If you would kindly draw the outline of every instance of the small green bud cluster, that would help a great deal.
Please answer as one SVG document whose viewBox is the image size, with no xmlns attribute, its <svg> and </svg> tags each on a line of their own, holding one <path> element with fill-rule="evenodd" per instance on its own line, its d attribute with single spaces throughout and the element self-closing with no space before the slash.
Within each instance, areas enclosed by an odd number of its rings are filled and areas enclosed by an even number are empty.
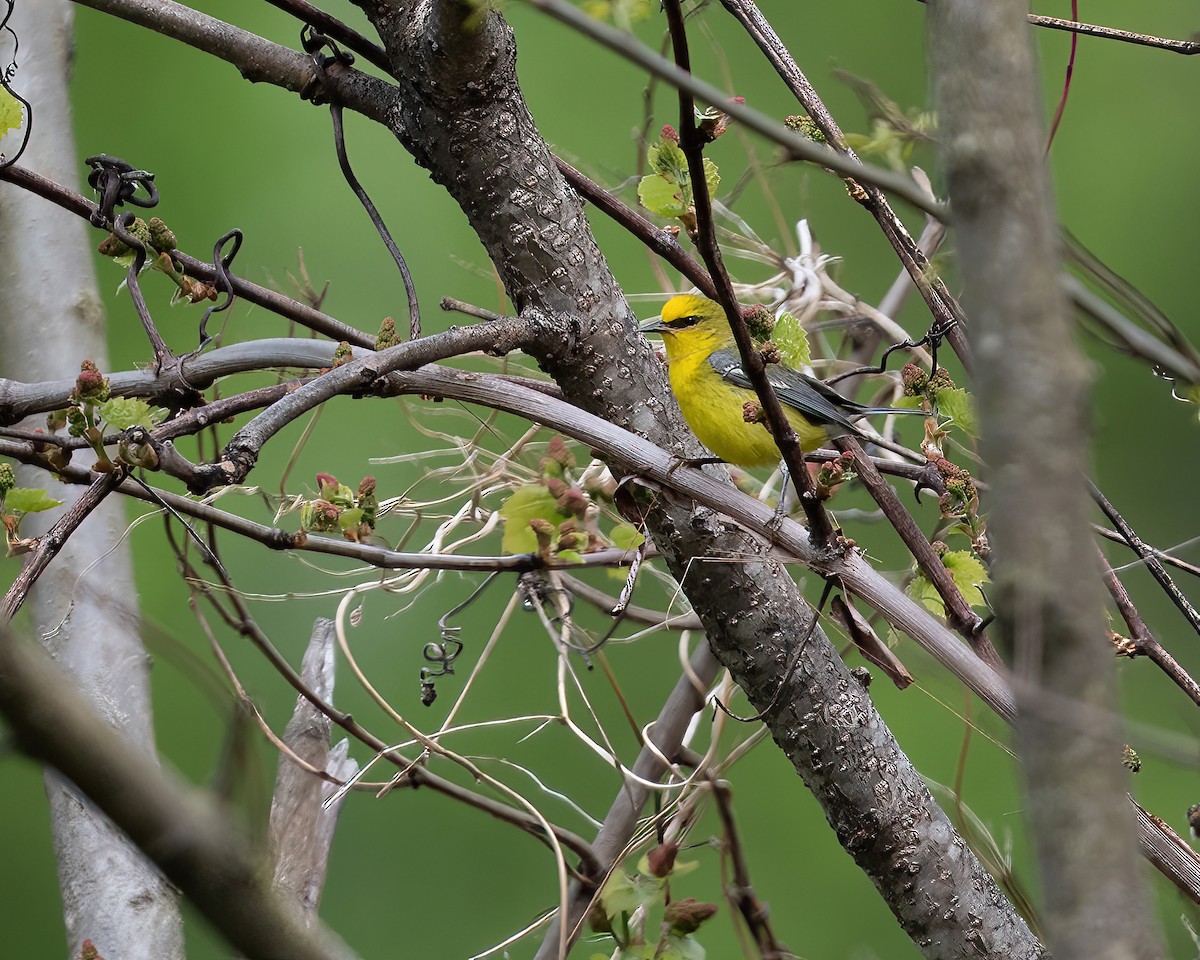
<svg viewBox="0 0 1200 960">
<path fill-rule="evenodd" d="M 319 533 L 334 533 L 340 531 L 345 539 L 354 542 L 364 542 L 374 534 L 379 507 L 376 491 L 376 479 L 372 476 L 364 477 L 356 491 L 341 483 L 330 473 L 318 473 L 315 478 L 319 496 L 304 503 L 300 509 L 302 530 Z"/>
</svg>

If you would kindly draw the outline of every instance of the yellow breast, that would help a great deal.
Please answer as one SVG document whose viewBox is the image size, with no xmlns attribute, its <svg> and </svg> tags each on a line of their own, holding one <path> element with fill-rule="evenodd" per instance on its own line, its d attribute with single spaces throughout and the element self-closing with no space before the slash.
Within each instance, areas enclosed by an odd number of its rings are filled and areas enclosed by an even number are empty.
<svg viewBox="0 0 1200 960">
<path fill-rule="evenodd" d="M 774 466 L 780 461 L 780 453 L 767 427 L 761 423 L 746 423 L 743 414 L 743 404 L 758 400 L 752 391 L 735 386 L 722 378 L 712 367 L 708 358 L 711 350 L 703 348 L 685 351 L 668 349 L 670 382 L 684 416 L 695 435 L 714 455 L 731 464 L 746 467 Z M 797 433 L 803 450 L 808 451 L 819 447 L 828 437 L 825 430 L 808 422 L 796 411 L 785 407 L 785 412 Z"/>
</svg>

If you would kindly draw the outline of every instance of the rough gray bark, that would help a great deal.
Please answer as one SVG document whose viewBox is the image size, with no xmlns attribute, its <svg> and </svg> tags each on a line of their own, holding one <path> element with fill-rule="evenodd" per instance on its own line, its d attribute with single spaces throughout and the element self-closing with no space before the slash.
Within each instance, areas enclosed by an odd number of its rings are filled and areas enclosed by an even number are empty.
<svg viewBox="0 0 1200 960">
<path fill-rule="evenodd" d="M 359 0 L 383 40 L 402 88 L 388 119 L 392 131 L 459 203 L 492 258 L 513 302 L 524 315 L 548 317 L 540 344 L 527 348 L 559 382 L 568 400 L 671 449 L 684 434 L 661 367 L 635 331 L 632 315 L 587 227 L 580 201 L 561 179 L 521 97 L 515 74 L 516 49 L 511 31 L 498 15 L 487 15 L 465 30 L 468 5 L 424 0 Z M 774 737 L 821 801 L 843 844 L 876 885 L 926 957 L 1028 957 L 1042 955 L 1040 945 L 933 801 L 861 687 L 853 680 L 819 629 L 808 642 L 776 710 L 767 718 Z M 766 557 L 765 543 L 711 511 L 658 496 L 649 516 L 650 529 L 703 621 L 714 650 L 758 709 L 770 705 L 807 623 L 803 598 L 783 568 L 766 560 L 726 564 L 690 561 L 715 556 Z"/>
<path fill-rule="evenodd" d="M 281 754 L 270 814 L 269 831 L 275 863 L 275 887 L 295 904 L 308 925 L 314 923 L 328 867 L 329 854 L 342 800 L 323 810 L 322 804 L 338 787 L 300 767 L 289 757 Z M 323 770 L 343 782 L 357 773 L 358 763 L 348 756 L 348 739 L 343 739 L 330 749 L 332 721 L 303 696 L 298 696 L 294 713 L 285 730 L 283 741 L 296 755 L 316 769 Z M 300 673 L 307 687 L 327 703 L 333 700 L 336 635 L 333 622 L 326 619 L 316 620 Z"/>
<path fill-rule="evenodd" d="M 104 503 L 74 535 L 34 591 L 30 607 L 33 626 L 52 654 L 77 678 L 79 688 L 101 716 L 155 764 L 147 658 L 140 641 L 137 606 L 129 549 L 120 539 L 126 522 L 121 502 Z M 104 319 L 95 284 L 87 224 L 23 191 L 7 188 L 0 191 L 0 361 L 4 374 L 32 381 L 76 376 L 81 359 L 91 358 L 105 369 Z M 54 770 L 47 770 L 46 779 L 68 943 L 76 957 L 83 939 L 91 939 L 104 956 L 164 960 L 183 956 L 182 930 L 176 893 L 124 834 Z M 11 25 L 21 40 L 21 64 L 14 83 L 35 105 L 35 124 L 23 163 L 67 185 L 79 183 L 67 88 L 71 43 L 72 8 L 65 0 L 18 3 Z M 78 497 L 80 488 L 55 483 L 45 472 L 22 469 L 19 483 L 50 488 L 51 495 L 69 503 Z M 21 530 L 27 536 L 40 530 L 33 516 Z"/>
<path fill-rule="evenodd" d="M 1059 280 L 1058 230 L 1046 167 L 1038 77 L 1022 0 L 929 0 L 931 65 L 945 162 L 978 364 L 977 386 L 989 483 L 990 530 L 994 547 L 993 597 L 1000 634 L 1014 654 L 1018 741 L 1024 762 L 1028 808 L 1037 839 L 1050 947 L 1058 958 L 1160 957 L 1161 950 L 1136 849 L 1114 692 L 1113 657 L 1106 638 L 1099 573 L 1091 540 L 1084 483 L 1089 435 L 1087 363 L 1077 347 Z"/>
</svg>

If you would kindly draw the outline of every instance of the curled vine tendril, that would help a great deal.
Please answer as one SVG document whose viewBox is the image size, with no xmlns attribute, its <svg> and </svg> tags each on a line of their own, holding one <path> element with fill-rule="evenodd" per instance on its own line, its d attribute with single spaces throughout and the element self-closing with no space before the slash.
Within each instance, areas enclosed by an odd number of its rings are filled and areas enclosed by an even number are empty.
<svg viewBox="0 0 1200 960">
<path fill-rule="evenodd" d="M 426 643 L 423 652 L 424 659 L 437 667 L 423 667 L 420 672 L 421 701 L 426 706 L 431 706 L 437 696 L 435 678 L 454 673 L 454 663 L 465 647 L 459 638 L 461 626 L 451 626 L 447 623 L 452 617 L 456 617 L 476 600 L 499 574 L 497 570 L 490 574 L 466 599 L 443 615 L 438 622 L 441 639 Z"/>
<path fill-rule="evenodd" d="M 6 32 L 12 36 L 14 43 L 12 58 L 0 74 L 0 86 L 22 106 L 25 114 L 24 130 L 20 146 L 10 158 L 0 154 L 0 170 L 16 163 L 25 150 L 28 144 L 33 124 L 33 105 L 13 89 L 10 85 L 18 70 L 17 56 L 19 49 L 19 38 L 15 31 L 8 25 L 15 8 L 15 0 L 3 0 L 5 7 L 4 15 L 0 22 L 0 34 Z"/>
<path fill-rule="evenodd" d="M 134 167 L 122 159 L 105 154 L 87 157 L 86 163 L 91 169 L 86 182 L 98 193 L 98 210 L 89 217 L 94 226 L 110 229 L 115 222 L 114 213 L 116 208 L 127 203 L 142 208 L 153 208 L 159 201 L 159 194 L 153 182 L 155 174 Z M 146 196 L 138 196 L 137 191 L 140 186 Z"/>
</svg>

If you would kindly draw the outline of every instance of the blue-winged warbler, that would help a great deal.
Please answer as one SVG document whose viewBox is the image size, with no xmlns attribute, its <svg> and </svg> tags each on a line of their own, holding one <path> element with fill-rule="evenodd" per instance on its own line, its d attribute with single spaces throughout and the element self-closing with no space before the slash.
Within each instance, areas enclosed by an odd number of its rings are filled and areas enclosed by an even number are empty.
<svg viewBox="0 0 1200 960">
<path fill-rule="evenodd" d="M 781 458 L 778 448 L 765 424 L 745 420 L 745 403 L 758 400 L 742 367 L 740 357 L 723 308 L 718 303 L 697 295 L 678 295 L 664 305 L 661 316 L 640 325 L 641 332 L 661 334 L 665 347 L 670 384 L 686 421 L 701 442 L 721 460 L 741 467 L 759 467 L 777 464 Z M 767 365 L 768 376 L 805 453 L 817 448 L 831 436 L 857 432 L 853 420 L 873 414 L 915 414 L 923 410 L 868 407 L 845 398 L 820 380 L 780 364 Z"/>
</svg>

